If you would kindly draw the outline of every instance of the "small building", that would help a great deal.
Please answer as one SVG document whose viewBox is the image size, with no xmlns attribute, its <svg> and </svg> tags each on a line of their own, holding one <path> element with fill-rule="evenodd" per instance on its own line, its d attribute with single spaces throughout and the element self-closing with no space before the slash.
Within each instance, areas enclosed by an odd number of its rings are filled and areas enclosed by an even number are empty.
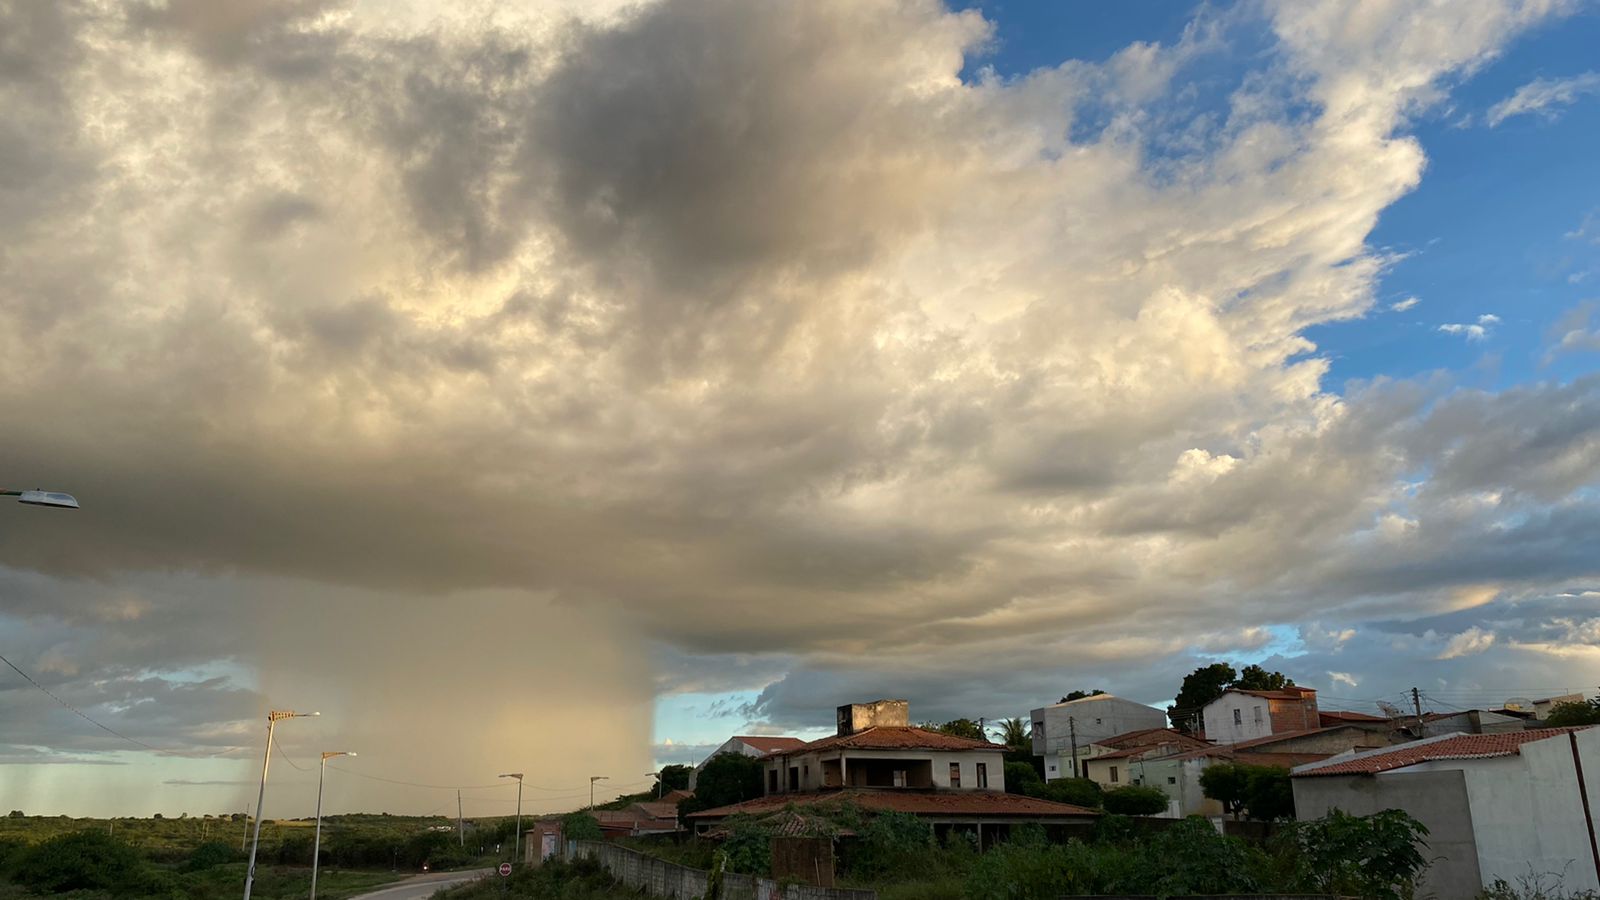
<svg viewBox="0 0 1600 900">
<path fill-rule="evenodd" d="M 804 743 L 800 738 L 788 736 L 752 736 L 748 735 L 731 737 L 697 764 L 691 771 L 689 779 L 689 791 L 696 789 L 699 774 L 711 759 L 726 753 L 732 753 L 757 758 L 776 751 L 795 748 Z"/>
<path fill-rule="evenodd" d="M 1435 736 L 1454 733 L 1477 734 L 1495 734 L 1524 731 L 1527 726 L 1523 718 L 1513 715 L 1484 710 L 1463 710 L 1463 711 L 1423 714 L 1419 737 Z M 1415 720 L 1407 725 L 1409 730 L 1417 731 Z"/>
<path fill-rule="evenodd" d="M 560 817 L 545 817 L 536 820 L 524 830 L 523 847 L 523 863 L 530 866 L 536 866 L 553 857 L 559 855 L 562 838 L 562 821 Z"/>
<path fill-rule="evenodd" d="M 1152 707 L 1109 694 L 1101 694 L 1031 710 L 1033 755 L 1042 756 L 1046 780 L 1070 777 L 1081 773 L 1081 760 L 1089 755 L 1088 748 L 1095 742 L 1142 730 L 1163 729 L 1168 725 L 1165 713 Z"/>
<path fill-rule="evenodd" d="M 1268 736 L 1277 733 L 1308 730 L 1322 727 L 1315 689 L 1290 686 L 1280 690 L 1260 691 L 1229 688 L 1201 710 L 1205 737 L 1218 744 L 1229 744 Z"/>
<path fill-rule="evenodd" d="M 1429 828 L 1427 855 L 1434 860 L 1417 891 L 1420 897 L 1431 894 L 1445 900 L 1476 897 L 1500 878 L 1512 884 L 1531 874 L 1553 876 L 1571 895 L 1600 889 L 1600 850 L 1595 843 L 1594 816 L 1600 808 L 1600 730 L 1590 727 L 1527 730 L 1513 733 L 1439 736 L 1384 749 L 1342 755 L 1294 769 L 1292 782 L 1298 818 L 1316 819 L 1335 809 L 1358 815 L 1400 808 Z"/>
</svg>

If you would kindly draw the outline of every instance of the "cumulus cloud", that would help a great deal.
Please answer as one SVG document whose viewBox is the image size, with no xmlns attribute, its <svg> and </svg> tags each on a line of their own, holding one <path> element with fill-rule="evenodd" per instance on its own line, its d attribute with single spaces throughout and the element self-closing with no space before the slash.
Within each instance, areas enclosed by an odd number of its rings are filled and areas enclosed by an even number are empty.
<svg viewBox="0 0 1600 900">
<path fill-rule="evenodd" d="M 1469 341 L 1484 341 L 1491 333 L 1492 327 L 1501 321 L 1498 316 L 1491 314 L 1479 315 L 1475 324 L 1449 323 L 1438 326 L 1438 331 L 1448 334 L 1463 336 Z"/>
<path fill-rule="evenodd" d="M 1494 632 L 1473 627 L 1450 638 L 1445 648 L 1439 655 L 1438 659 L 1451 659 L 1481 653 L 1493 646 L 1496 640 Z"/>
<path fill-rule="evenodd" d="M 1597 574 L 1600 379 L 1477 393 L 1440 380 L 1372 382 L 1334 396 L 1305 329 L 1371 311 L 1386 258 L 1365 243 L 1382 210 L 1419 184 L 1426 163 L 1409 118 L 1558 4 L 1271 4 L 1260 11 L 1279 49 L 1218 98 L 1173 87 L 1233 21 L 1202 22 L 1176 46 L 1138 45 L 1103 66 L 1073 60 L 1011 79 L 960 74 L 990 44 L 991 24 L 930 0 L 799 3 L 667 0 L 594 18 L 491 19 L 468 11 L 380 24 L 340 3 L 0 4 L 4 62 L 0 229 L 0 400 L 19 423 L 5 435 L 7 471 L 80 494 L 86 509 L 7 533 L 1 609 L 35 671 L 132 734 L 218 751 L 248 741 L 268 703 L 322 706 L 324 732 L 359 743 L 370 775 L 471 784 L 504 759 L 536 757 L 556 787 L 590 764 L 536 744 L 552 720 L 597 736 L 618 772 L 649 759 L 648 706 L 655 691 L 762 689 L 750 718 L 778 728 L 825 721 L 848 698 L 904 693 L 924 715 L 1016 714 L 1085 677 L 1139 699 L 1166 700 L 1183 669 L 1219 653 L 1268 651 L 1274 623 L 1326 622 L 1336 670 L 1371 684 L 1347 624 L 1363 617 L 1440 614 L 1482 583 L 1546 590 Z M 107 754 L 109 745 L 32 711 L 26 741 Z M 366 746 L 404 746 L 418 704 L 446 717 L 410 757 L 369 758 Z M 7 719 L 28 697 L 6 689 Z"/>
<path fill-rule="evenodd" d="M 1391 304 L 1389 308 L 1391 311 L 1402 312 L 1413 308 L 1421 302 L 1419 298 L 1412 296 Z"/>
<path fill-rule="evenodd" d="M 1585 95 L 1600 92 L 1600 72 L 1586 72 L 1565 78 L 1539 78 L 1520 87 L 1510 96 L 1491 107 L 1486 116 L 1486 125 L 1493 127 L 1514 116 L 1534 114 L 1552 120 L 1560 116 L 1560 108 L 1576 103 Z"/>
</svg>

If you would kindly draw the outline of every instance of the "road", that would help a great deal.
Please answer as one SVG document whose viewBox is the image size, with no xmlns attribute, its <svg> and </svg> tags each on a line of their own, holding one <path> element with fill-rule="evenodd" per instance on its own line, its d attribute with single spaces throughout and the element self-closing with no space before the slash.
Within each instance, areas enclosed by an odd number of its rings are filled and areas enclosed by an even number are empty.
<svg viewBox="0 0 1600 900">
<path fill-rule="evenodd" d="M 425 900 L 441 888 L 463 883 L 481 877 L 493 874 L 491 869 L 438 873 L 415 876 L 393 885 L 352 898 L 352 900 Z"/>
</svg>

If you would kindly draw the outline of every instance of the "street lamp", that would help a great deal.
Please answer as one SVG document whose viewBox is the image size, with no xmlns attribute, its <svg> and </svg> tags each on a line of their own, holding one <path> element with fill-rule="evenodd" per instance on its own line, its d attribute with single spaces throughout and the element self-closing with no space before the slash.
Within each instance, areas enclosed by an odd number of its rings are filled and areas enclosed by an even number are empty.
<svg viewBox="0 0 1600 900">
<path fill-rule="evenodd" d="M 594 807 L 594 786 L 597 781 L 608 780 L 608 776 L 590 776 L 589 780 L 590 786 L 590 800 L 589 807 L 592 811 Z"/>
<path fill-rule="evenodd" d="M 282 719 L 320 716 L 320 712 L 302 714 L 291 711 L 282 711 L 272 710 L 268 715 L 269 728 L 256 809 L 256 818 L 243 896 L 244 900 L 250 900 L 253 884 L 255 868 L 263 811 L 264 791 L 270 763 L 272 744 L 276 722 Z"/>
<path fill-rule="evenodd" d="M 516 821 L 516 832 L 514 836 L 514 846 L 513 863 L 520 863 L 521 810 L 524 773 L 507 773 L 497 776 L 501 778 L 515 778 L 518 784 L 517 814 Z"/>
<path fill-rule="evenodd" d="M 20 504 L 39 506 L 51 508 L 79 509 L 79 502 L 70 494 L 60 492 L 37 490 L 26 490 L 20 491 L 0 489 L 0 496 L 16 496 Z"/>
<path fill-rule="evenodd" d="M 321 764 L 319 768 L 319 784 L 316 811 L 316 822 L 314 843 L 313 866 L 310 890 L 310 900 L 315 900 L 317 879 L 320 856 L 320 838 L 322 797 L 326 766 L 328 759 L 343 756 L 356 757 L 356 752 L 346 751 L 337 751 L 333 752 L 323 751 L 321 755 Z"/>
</svg>

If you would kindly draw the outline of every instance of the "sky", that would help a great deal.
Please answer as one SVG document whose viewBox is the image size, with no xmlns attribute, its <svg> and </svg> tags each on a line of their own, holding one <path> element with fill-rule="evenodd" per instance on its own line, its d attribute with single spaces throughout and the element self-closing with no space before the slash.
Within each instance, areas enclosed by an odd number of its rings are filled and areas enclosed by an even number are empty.
<svg viewBox="0 0 1600 900">
<path fill-rule="evenodd" d="M 439 813 L 506 814 L 516 807 L 508 771 L 526 772 L 525 809 L 552 810 L 647 785 L 659 763 L 695 761 L 732 733 L 820 734 L 839 703 L 902 696 L 917 720 L 1017 717 L 1074 689 L 1098 688 L 1161 706 L 1196 665 L 1260 662 L 1320 691 L 1323 706 L 1374 711 L 1417 687 L 1433 710 L 1492 705 L 1600 685 L 1600 67 L 1600 6 L 1562 0 L 1097 4 L 899 0 L 432 3 L 423 0 L 0 0 L 0 405 L 0 482 L 75 492 L 80 512 L 0 507 L 0 653 L 37 682 L 0 668 L 0 798 L 32 814 L 231 813 L 253 802 L 267 709 L 322 712 L 280 723 L 266 815 L 310 815 L 319 750 L 357 750 L 329 773 L 328 810 Z"/>
</svg>

